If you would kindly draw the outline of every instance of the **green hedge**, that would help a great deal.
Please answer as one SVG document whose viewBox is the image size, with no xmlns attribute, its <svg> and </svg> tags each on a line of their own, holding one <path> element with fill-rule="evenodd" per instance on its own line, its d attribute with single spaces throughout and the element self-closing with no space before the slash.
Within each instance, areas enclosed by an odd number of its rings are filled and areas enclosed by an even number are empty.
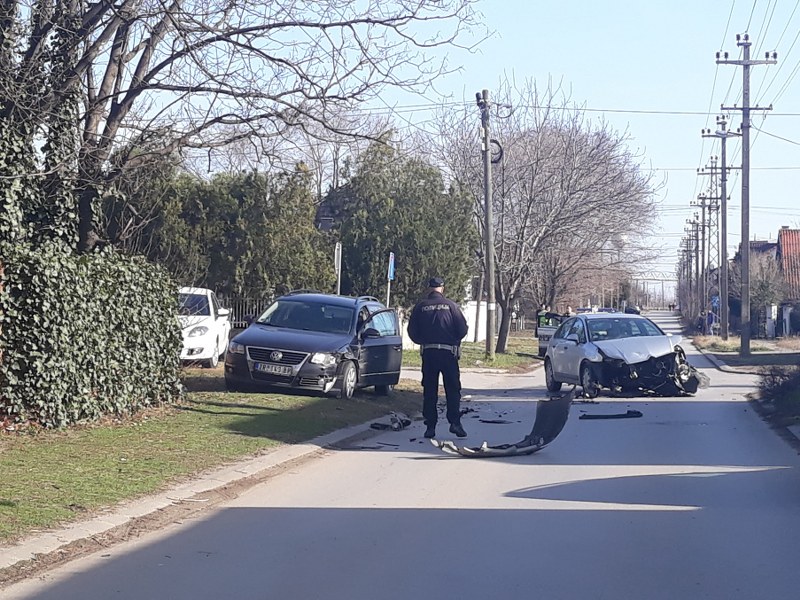
<svg viewBox="0 0 800 600">
<path fill-rule="evenodd" d="M 47 427 L 59 427 L 112 414 L 128 414 L 142 407 L 172 402 L 180 397 L 181 387 L 179 378 L 181 337 L 177 316 L 177 288 L 166 272 L 142 259 L 123 256 L 110 250 L 78 256 L 57 243 L 38 247 L 0 247 L 0 405 L 0 420 L 33 421 Z"/>
</svg>

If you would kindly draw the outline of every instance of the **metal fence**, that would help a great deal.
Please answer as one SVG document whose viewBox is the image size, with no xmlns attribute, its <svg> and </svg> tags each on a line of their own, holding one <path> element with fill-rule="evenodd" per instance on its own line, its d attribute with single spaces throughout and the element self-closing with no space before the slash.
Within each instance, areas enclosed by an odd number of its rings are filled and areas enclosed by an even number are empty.
<svg viewBox="0 0 800 600">
<path fill-rule="evenodd" d="M 236 296 L 225 296 L 219 295 L 218 297 L 222 308 L 226 308 L 230 310 L 230 318 L 233 328 L 243 328 L 247 327 L 249 323 L 249 319 L 257 318 L 272 302 L 274 298 L 251 298 Z"/>
</svg>

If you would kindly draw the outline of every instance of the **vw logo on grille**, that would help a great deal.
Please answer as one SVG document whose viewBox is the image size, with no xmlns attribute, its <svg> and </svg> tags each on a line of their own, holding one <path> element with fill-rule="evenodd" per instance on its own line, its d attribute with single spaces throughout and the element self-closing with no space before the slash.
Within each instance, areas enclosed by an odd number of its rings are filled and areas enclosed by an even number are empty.
<svg viewBox="0 0 800 600">
<path fill-rule="evenodd" d="M 282 352 L 278 351 L 272 351 L 270 355 L 270 360 L 274 362 L 278 362 L 282 359 L 283 355 Z"/>
</svg>

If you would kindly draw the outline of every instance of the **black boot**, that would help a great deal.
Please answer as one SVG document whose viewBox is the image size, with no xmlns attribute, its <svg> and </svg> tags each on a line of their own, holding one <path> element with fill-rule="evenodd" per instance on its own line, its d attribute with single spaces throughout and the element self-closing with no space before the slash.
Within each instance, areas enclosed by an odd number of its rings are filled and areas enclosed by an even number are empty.
<svg viewBox="0 0 800 600">
<path fill-rule="evenodd" d="M 455 424 L 451 424 L 449 430 L 449 431 L 457 436 L 457 437 L 462 438 L 467 437 L 467 434 L 460 423 Z"/>
<path fill-rule="evenodd" d="M 434 438 L 435 436 L 435 429 L 436 429 L 435 425 L 428 425 L 426 428 L 424 435 L 425 438 Z"/>
</svg>

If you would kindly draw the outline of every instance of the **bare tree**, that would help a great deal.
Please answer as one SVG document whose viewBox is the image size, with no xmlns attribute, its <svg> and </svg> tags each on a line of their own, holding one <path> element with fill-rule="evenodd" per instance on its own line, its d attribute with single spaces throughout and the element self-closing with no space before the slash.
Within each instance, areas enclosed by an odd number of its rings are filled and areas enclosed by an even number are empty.
<svg viewBox="0 0 800 600">
<path fill-rule="evenodd" d="M 72 125 L 71 148 L 62 134 L 59 155 L 45 166 L 52 172 L 75 171 L 74 189 L 78 198 L 78 249 L 85 252 L 93 246 L 93 207 L 100 192 L 123 169 L 135 167 L 148 159 L 148 153 L 134 152 L 112 169 L 108 161 L 118 144 L 147 147 L 156 154 L 224 147 L 239 140 L 248 140 L 252 155 L 271 155 L 274 140 L 295 128 L 313 132 L 316 126 L 340 135 L 362 135 L 361 122 L 350 109 L 390 87 L 421 91 L 450 68 L 444 61 L 430 60 L 429 48 L 460 45 L 464 32 L 478 26 L 473 0 L 369 0 L 357 3 L 332 0 L 271 1 L 241 0 L 114 0 L 89 4 L 72 0 L 8 0 L 0 7 L 3 28 L 0 39 L 0 120 L 11 125 L 0 134 L 22 141 L 31 155 L 36 155 L 37 138 L 52 138 L 55 122 Z M 31 175 L 18 169 L 0 172 L 7 179 Z M 17 141 L 6 142 L 0 151 L 16 148 Z M 164 143 L 150 144 L 154 134 Z"/>
<path fill-rule="evenodd" d="M 579 108 L 573 106 L 560 88 L 550 86 L 541 92 L 533 82 L 518 90 L 505 83 L 493 98 L 497 112 L 492 122 L 492 134 L 502 148 L 502 161 L 495 167 L 493 204 L 495 235 L 496 274 L 495 291 L 502 313 L 496 351 L 505 352 L 510 325 L 511 310 L 528 285 L 529 289 L 539 286 L 541 300 L 553 299 L 560 289 L 560 280 L 574 272 L 586 257 L 601 254 L 612 246 L 613 240 L 635 239 L 650 230 L 655 215 L 653 175 L 642 168 L 640 161 L 627 147 L 628 138 L 602 122 L 590 123 Z M 443 140 L 441 156 L 453 173 L 474 191 L 475 199 L 482 198 L 482 175 L 476 141 L 475 109 L 469 114 L 456 115 L 445 118 L 440 129 Z M 483 221 L 483 206 L 477 202 L 478 221 Z"/>
</svg>

